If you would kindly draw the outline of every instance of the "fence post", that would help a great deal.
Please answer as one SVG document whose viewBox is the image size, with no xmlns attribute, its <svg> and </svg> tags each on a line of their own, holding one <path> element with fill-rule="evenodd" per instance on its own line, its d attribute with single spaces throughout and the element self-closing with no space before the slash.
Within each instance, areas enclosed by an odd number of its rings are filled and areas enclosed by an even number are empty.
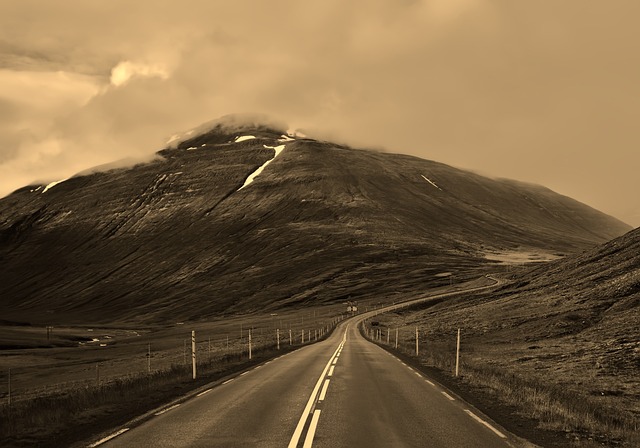
<svg viewBox="0 0 640 448">
<path fill-rule="evenodd" d="M 416 356 L 420 355 L 419 354 L 419 332 L 418 327 L 416 327 L 415 332 L 415 346 Z"/>
<path fill-rule="evenodd" d="M 195 330 L 192 330 L 191 339 L 191 346 L 192 368 L 192 379 L 196 380 L 196 343 Z"/>
<path fill-rule="evenodd" d="M 458 328 L 457 333 L 456 355 L 455 374 L 456 378 L 459 374 L 459 362 L 460 342 L 460 328 Z"/>
</svg>

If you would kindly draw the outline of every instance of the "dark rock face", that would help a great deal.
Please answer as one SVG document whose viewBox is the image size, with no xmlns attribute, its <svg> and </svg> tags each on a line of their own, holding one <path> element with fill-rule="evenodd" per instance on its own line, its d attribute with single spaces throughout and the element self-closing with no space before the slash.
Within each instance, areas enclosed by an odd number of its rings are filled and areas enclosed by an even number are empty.
<svg viewBox="0 0 640 448">
<path fill-rule="evenodd" d="M 123 321 L 156 322 L 203 318 L 215 314 L 257 310 L 419 290 L 435 280 L 435 274 L 448 269 L 463 278 L 486 265 L 484 249 L 530 248 L 565 254 L 600 244 L 629 230 L 627 225 L 584 205 L 539 186 L 492 179 L 413 157 L 360 150 L 304 138 L 282 138 L 282 131 L 265 126 L 227 128 L 219 127 L 159 153 L 164 159 L 131 168 L 74 177 L 45 191 L 37 186 L 24 187 L 0 201 L 0 299 L 5 319 L 70 323 Z M 273 158 L 253 183 L 241 189 L 248 175 Z M 274 148 L 284 145 L 276 159 Z M 249 135 L 255 138 L 234 140 Z"/>
</svg>

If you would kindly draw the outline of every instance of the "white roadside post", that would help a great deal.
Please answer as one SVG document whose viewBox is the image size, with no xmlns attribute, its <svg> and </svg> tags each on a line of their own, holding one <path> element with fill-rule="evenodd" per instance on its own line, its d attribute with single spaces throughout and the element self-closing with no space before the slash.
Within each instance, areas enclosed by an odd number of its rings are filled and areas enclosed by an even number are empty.
<svg viewBox="0 0 640 448">
<path fill-rule="evenodd" d="M 420 355 L 419 354 L 419 334 L 418 327 L 416 327 L 415 332 L 415 341 L 416 339 L 415 346 L 416 356 Z"/>
<path fill-rule="evenodd" d="M 251 329 L 249 329 L 248 332 L 248 348 L 249 360 L 253 359 L 252 358 L 252 342 Z"/>
<path fill-rule="evenodd" d="M 276 330 L 277 342 L 277 349 L 280 350 L 280 334 L 279 329 Z"/>
<path fill-rule="evenodd" d="M 395 348 L 397 351 L 398 347 L 398 328 L 396 328 L 395 335 Z"/>
<path fill-rule="evenodd" d="M 387 327 L 387 345 L 389 345 L 390 331 L 389 327 Z"/>
<path fill-rule="evenodd" d="M 292 343 L 292 331 L 290 327 L 289 332 L 289 344 L 291 347 Z"/>
<path fill-rule="evenodd" d="M 455 374 L 456 378 L 459 374 L 459 362 L 460 342 L 460 328 L 458 328 L 457 335 L 456 354 Z"/>
<path fill-rule="evenodd" d="M 195 330 L 193 330 L 191 336 L 191 346 L 192 368 L 192 377 L 195 381 L 196 377 L 196 347 Z"/>
<path fill-rule="evenodd" d="M 302 330 L 301 333 L 301 344 L 304 344 L 304 330 Z"/>
</svg>

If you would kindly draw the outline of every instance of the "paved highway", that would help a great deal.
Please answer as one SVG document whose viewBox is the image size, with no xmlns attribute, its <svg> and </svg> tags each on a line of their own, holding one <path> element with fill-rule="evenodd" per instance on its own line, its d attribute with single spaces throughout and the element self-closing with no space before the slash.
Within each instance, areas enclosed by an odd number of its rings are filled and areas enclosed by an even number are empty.
<svg viewBox="0 0 640 448">
<path fill-rule="evenodd" d="M 301 447 L 485 447 L 519 446 L 514 437 L 471 407 L 379 347 L 365 340 L 355 327 L 368 313 L 342 323 L 328 339 L 293 352 L 246 372 L 199 394 L 177 406 L 157 410 L 152 417 L 140 424 L 122 428 L 107 440 L 98 441 L 91 446 L 112 447 Z"/>
</svg>

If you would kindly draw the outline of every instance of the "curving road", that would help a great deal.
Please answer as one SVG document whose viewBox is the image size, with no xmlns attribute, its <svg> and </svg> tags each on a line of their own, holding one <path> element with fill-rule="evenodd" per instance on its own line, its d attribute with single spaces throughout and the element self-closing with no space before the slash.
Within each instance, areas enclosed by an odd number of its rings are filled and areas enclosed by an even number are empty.
<svg viewBox="0 0 640 448">
<path fill-rule="evenodd" d="M 151 418 L 136 426 L 126 427 L 90 446 L 117 447 L 322 447 L 487 447 L 516 446 L 515 438 L 480 413 L 379 347 L 365 340 L 356 329 L 357 323 L 374 313 L 366 313 L 340 324 L 327 340 L 308 346 L 264 364 L 211 388 L 176 406 L 157 410 Z"/>
</svg>

